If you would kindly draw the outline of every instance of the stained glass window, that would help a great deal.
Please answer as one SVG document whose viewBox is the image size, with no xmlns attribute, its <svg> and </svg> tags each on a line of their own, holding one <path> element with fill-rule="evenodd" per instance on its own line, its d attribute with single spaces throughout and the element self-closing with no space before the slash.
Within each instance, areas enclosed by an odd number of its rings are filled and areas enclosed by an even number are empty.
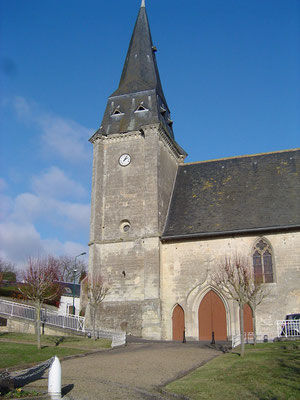
<svg viewBox="0 0 300 400">
<path fill-rule="evenodd" d="M 257 282 L 270 283 L 274 281 L 273 272 L 272 254 L 270 246 L 266 240 L 260 239 L 255 245 L 253 251 L 253 259 L 254 277 Z"/>
</svg>

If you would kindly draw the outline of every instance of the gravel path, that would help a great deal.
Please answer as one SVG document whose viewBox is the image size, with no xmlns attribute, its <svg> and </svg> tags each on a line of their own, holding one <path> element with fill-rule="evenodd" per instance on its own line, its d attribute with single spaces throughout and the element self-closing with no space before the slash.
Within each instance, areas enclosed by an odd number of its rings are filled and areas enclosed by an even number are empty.
<svg viewBox="0 0 300 400">
<path fill-rule="evenodd" d="M 92 354 L 87 356 L 69 359 L 62 362 L 62 385 L 65 390 L 65 399 L 84 400 L 115 400 L 124 399 L 128 400 L 163 399 L 167 398 L 157 392 L 157 387 L 162 387 L 167 383 L 180 377 L 218 355 L 220 352 L 200 344 L 174 343 L 168 343 L 130 344 L 125 347 L 108 351 Z M 44 378 L 27 386 L 30 387 L 37 387 L 47 389 L 47 377 Z"/>
</svg>

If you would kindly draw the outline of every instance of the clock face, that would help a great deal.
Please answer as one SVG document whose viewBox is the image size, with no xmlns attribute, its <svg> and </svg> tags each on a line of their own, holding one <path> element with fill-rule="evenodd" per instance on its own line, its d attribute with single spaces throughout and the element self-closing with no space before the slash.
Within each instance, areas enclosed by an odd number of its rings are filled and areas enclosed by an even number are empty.
<svg viewBox="0 0 300 400">
<path fill-rule="evenodd" d="M 131 156 L 128 154 L 124 154 L 120 156 L 119 160 L 119 164 L 122 166 L 126 166 L 130 164 L 131 160 Z"/>
</svg>

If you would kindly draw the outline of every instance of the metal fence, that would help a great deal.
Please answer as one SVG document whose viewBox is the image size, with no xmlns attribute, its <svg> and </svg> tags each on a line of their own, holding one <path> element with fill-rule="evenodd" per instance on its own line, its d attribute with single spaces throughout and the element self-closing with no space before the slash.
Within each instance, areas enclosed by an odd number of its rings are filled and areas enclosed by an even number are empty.
<svg viewBox="0 0 300 400">
<path fill-rule="evenodd" d="M 244 343 L 247 344 L 253 344 L 254 342 L 254 333 L 252 332 L 245 332 L 244 335 Z M 239 334 L 232 336 L 232 348 L 234 348 L 240 345 L 241 343 L 241 335 Z M 256 337 L 256 342 L 258 342 L 259 343 L 264 341 L 264 335 L 260 334 L 257 334 Z"/>
<path fill-rule="evenodd" d="M 125 344 L 126 344 L 126 333 L 124 332 L 113 331 L 101 329 L 97 329 L 96 328 L 95 333 L 96 338 L 104 338 L 112 341 L 112 342 L 111 346 L 114 347 L 121 346 Z M 86 328 L 85 332 L 90 338 L 92 335 L 92 330 L 87 330 Z"/>
<path fill-rule="evenodd" d="M 85 318 L 83 317 L 78 316 L 74 315 L 59 315 L 57 312 L 49 311 L 45 309 L 41 309 L 41 321 L 45 324 L 68 329 L 85 332 Z"/>
<path fill-rule="evenodd" d="M 46 325 L 82 332 L 86 334 L 91 334 L 91 330 L 86 330 L 85 325 L 85 319 L 84 317 L 69 315 L 59 315 L 58 312 L 45 310 L 47 309 L 41 308 L 41 322 Z M 28 320 L 35 321 L 36 317 L 36 312 L 35 307 L 23 304 L 8 301 L 0 299 L 0 313 L 9 316 L 22 318 Z M 96 330 L 96 336 L 99 338 L 105 338 L 112 341 L 112 347 L 123 345 L 126 343 L 126 333 L 101 329 Z"/>
<path fill-rule="evenodd" d="M 300 337 L 300 320 L 278 320 L 277 323 L 277 336 L 280 337 Z"/>
<path fill-rule="evenodd" d="M 68 329 L 84 332 L 85 328 L 85 319 L 84 317 L 69 315 L 64 316 L 58 315 L 58 313 L 54 311 L 48 311 L 47 309 L 41 308 L 41 321 L 45 324 Z M 5 315 L 17 317 L 22 318 L 33 321 L 36 319 L 36 311 L 35 307 L 23 304 L 8 301 L 0 299 L 0 312 Z"/>
<path fill-rule="evenodd" d="M 29 320 L 35 320 L 35 307 L 30 306 L 18 303 L 8 301 L 0 299 L 0 312 L 3 314 L 10 316 L 14 316 L 22 318 Z"/>
</svg>

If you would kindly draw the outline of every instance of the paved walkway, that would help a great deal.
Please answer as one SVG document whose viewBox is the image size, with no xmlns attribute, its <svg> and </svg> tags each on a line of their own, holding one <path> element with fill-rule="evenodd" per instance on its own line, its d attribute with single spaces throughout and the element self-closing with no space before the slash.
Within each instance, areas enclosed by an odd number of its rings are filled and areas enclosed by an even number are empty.
<svg viewBox="0 0 300 400">
<path fill-rule="evenodd" d="M 203 364 L 221 353 L 200 343 L 187 344 L 173 343 L 151 343 L 129 344 L 125 347 L 97 353 L 82 357 L 74 358 L 62 361 L 62 384 L 64 391 L 65 399 L 82 400 L 124 400 L 167 399 L 159 393 L 157 388 L 184 375 L 188 372 Z M 47 376 L 43 379 L 32 383 L 28 387 L 36 387 L 47 390 Z"/>
</svg>

